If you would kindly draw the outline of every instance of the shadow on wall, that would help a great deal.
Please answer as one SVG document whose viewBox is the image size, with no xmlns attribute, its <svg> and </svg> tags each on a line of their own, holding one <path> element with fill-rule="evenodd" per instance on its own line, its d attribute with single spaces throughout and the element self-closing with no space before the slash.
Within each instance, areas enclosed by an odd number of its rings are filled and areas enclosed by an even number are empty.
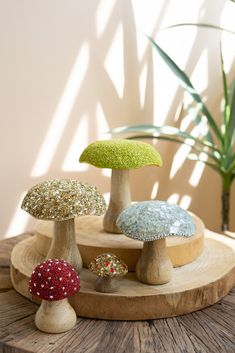
<svg viewBox="0 0 235 353">
<path fill-rule="evenodd" d="M 1 108 L 4 119 L 1 123 L 3 134 L 1 141 L 2 159 L 2 168 L 1 235 L 14 235 L 34 226 L 34 222 L 19 209 L 24 192 L 39 181 L 51 178 L 74 178 L 94 184 L 104 193 L 109 192 L 109 178 L 103 170 L 78 164 L 79 155 L 89 142 L 102 138 L 108 138 L 103 133 L 109 129 L 117 126 L 144 123 L 152 123 L 156 111 L 155 106 L 161 105 L 161 97 L 155 97 L 154 71 L 158 75 L 158 68 L 154 69 L 152 51 L 147 42 L 143 56 L 139 59 L 135 10 L 131 2 L 121 1 L 95 1 L 86 3 L 75 1 L 58 3 L 54 0 L 50 4 L 25 2 L 25 6 L 6 3 L 0 14 L 0 22 L 4 29 L 1 33 L 2 53 L 2 82 L 4 82 L 3 103 Z M 174 201 L 180 203 L 184 197 L 184 206 L 199 214 L 210 228 L 218 228 L 219 202 L 219 182 L 213 172 L 207 171 L 201 173 L 202 177 L 195 186 L 190 185 L 190 178 L 195 167 L 192 162 L 184 162 L 174 176 L 170 177 L 173 158 L 179 147 L 175 145 L 157 142 L 157 147 L 162 154 L 165 163 L 161 171 L 149 168 L 132 172 L 132 184 L 133 199 L 147 199 L 151 196 L 154 183 L 159 182 L 157 198 L 166 199 L 178 194 Z M 209 62 L 213 59 L 213 48 L 219 41 L 219 33 L 212 38 L 208 33 L 202 44 L 199 30 L 187 61 L 186 71 L 189 75 L 194 70 L 203 49 L 208 53 L 208 80 L 214 84 L 218 81 Z M 218 1 L 215 9 L 210 1 L 204 1 L 200 11 L 204 14 L 198 19 L 203 22 L 212 11 L 214 23 L 218 23 L 225 1 Z M 161 25 L 170 3 L 163 1 L 155 15 L 154 27 L 150 35 L 154 36 Z M 171 124 L 177 107 L 182 99 L 182 90 L 178 89 L 172 102 L 170 102 L 165 122 Z M 146 76 L 140 88 L 140 77 L 146 66 Z M 210 107 L 219 96 L 214 97 L 208 102 Z M 213 205 L 207 195 L 215 196 Z M 142 189 L 138 185 L 143 185 L 143 179 L 146 183 Z"/>
</svg>

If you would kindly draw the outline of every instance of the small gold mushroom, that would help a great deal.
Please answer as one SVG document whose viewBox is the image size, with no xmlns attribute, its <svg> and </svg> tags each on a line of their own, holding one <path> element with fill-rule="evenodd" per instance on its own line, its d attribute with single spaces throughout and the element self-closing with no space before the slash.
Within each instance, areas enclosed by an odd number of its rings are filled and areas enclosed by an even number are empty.
<svg viewBox="0 0 235 353">
<path fill-rule="evenodd" d="M 121 277 L 127 274 L 128 270 L 127 265 L 120 259 L 115 255 L 110 253 L 106 253 L 100 255 L 90 262 L 89 269 L 98 276 L 95 283 L 95 287 L 96 291 L 107 293 L 111 293 L 117 291 L 119 288 L 119 284 L 118 277 Z"/>
</svg>

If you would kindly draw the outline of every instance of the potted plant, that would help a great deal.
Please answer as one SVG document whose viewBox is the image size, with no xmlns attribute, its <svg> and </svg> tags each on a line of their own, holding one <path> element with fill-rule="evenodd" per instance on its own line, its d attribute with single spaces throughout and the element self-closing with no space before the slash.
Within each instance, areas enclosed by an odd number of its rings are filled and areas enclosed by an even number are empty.
<svg viewBox="0 0 235 353">
<path fill-rule="evenodd" d="M 147 37 L 155 49 L 171 70 L 176 75 L 184 89 L 190 94 L 193 100 L 196 105 L 193 110 L 192 122 L 199 126 L 205 116 L 208 128 L 206 133 L 202 131 L 200 136 L 196 137 L 189 133 L 174 127 L 170 126 L 140 125 L 135 125 L 127 127 L 120 127 L 110 131 L 117 134 L 122 133 L 136 133 L 129 138 L 156 138 L 175 142 L 183 144 L 190 145 L 194 153 L 190 153 L 188 157 L 193 160 L 200 161 L 204 163 L 220 175 L 222 186 L 221 198 L 222 202 L 222 215 L 221 230 L 225 231 L 229 230 L 229 220 L 230 198 L 231 185 L 235 177 L 235 78 L 229 87 L 228 82 L 224 69 L 222 50 L 220 46 L 221 69 L 222 71 L 224 95 L 223 110 L 223 116 L 221 125 L 219 126 L 200 96 L 196 91 L 188 76 L 183 72 L 162 48 L 155 42 L 153 38 Z M 197 24 L 202 26 L 216 28 L 216 26 L 201 24 Z M 191 108 L 188 113 L 192 113 Z M 196 24 L 187 24 L 191 26 Z"/>
</svg>

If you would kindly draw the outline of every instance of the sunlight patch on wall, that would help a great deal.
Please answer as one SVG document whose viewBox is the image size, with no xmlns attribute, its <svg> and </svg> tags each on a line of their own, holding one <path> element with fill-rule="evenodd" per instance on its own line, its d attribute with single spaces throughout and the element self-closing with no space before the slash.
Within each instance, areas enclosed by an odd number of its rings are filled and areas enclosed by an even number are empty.
<svg viewBox="0 0 235 353">
<path fill-rule="evenodd" d="M 150 44 L 149 46 L 149 41 L 148 41 L 144 33 L 146 33 L 149 33 L 145 31 L 143 32 L 138 29 L 140 28 L 137 28 L 136 36 L 137 38 L 137 51 L 138 61 L 141 63 L 143 61 L 144 57 L 151 49 Z"/>
<path fill-rule="evenodd" d="M 109 131 L 109 127 L 107 123 L 103 109 L 100 103 L 97 104 L 96 113 L 97 132 L 97 139 L 100 140 L 107 140 L 111 139 L 111 134 L 106 133 Z M 109 179 L 111 176 L 112 169 L 103 168 L 101 170 L 101 174 Z"/>
<path fill-rule="evenodd" d="M 184 195 L 181 199 L 180 203 L 178 204 L 184 209 L 188 209 L 188 207 L 189 207 L 191 203 L 192 197 L 188 195 Z"/>
<path fill-rule="evenodd" d="M 188 145 L 181 145 L 174 156 L 172 165 L 169 178 L 170 178 L 170 180 L 174 178 L 176 174 L 180 169 L 183 165 L 189 154 L 191 150 L 191 146 L 194 145 L 194 141 L 190 139 L 186 139 L 185 141 Z M 205 133 L 208 129 L 205 121 L 202 118 L 202 122 L 198 125 L 193 128 L 191 132 L 191 135 L 195 137 L 199 136 L 201 132 Z"/>
<path fill-rule="evenodd" d="M 188 155 L 191 150 L 191 147 L 186 145 L 181 145 L 178 150 L 174 156 L 172 165 L 169 177 L 170 179 L 170 180 L 174 178 L 176 174 L 182 166 L 184 163 Z"/>
<path fill-rule="evenodd" d="M 206 89 L 208 86 L 208 54 L 206 49 L 204 49 L 201 54 L 201 55 L 197 61 L 197 62 L 191 75 L 190 79 L 194 86 L 197 92 L 199 92 L 199 93 Z"/>
<path fill-rule="evenodd" d="M 167 200 L 167 202 L 175 204 L 177 204 L 177 203 L 179 199 L 179 194 L 177 193 L 173 193 Z"/>
<path fill-rule="evenodd" d="M 234 30 L 234 3 L 231 1 L 227 1 L 220 15 L 220 26 L 224 27 L 222 28 L 227 28 L 233 30 Z M 230 46 L 233 40 L 234 43 L 234 39 L 233 34 L 228 34 L 230 37 Z M 223 33 L 222 31 L 222 35 L 227 35 L 227 33 L 225 32 Z M 235 55 L 231 56 L 234 57 L 234 56 Z M 233 53 L 234 55 L 234 52 Z"/>
<path fill-rule="evenodd" d="M 71 71 L 63 92 L 48 130 L 36 161 L 32 169 L 31 176 L 36 177 L 44 175 L 48 170 L 55 153 L 58 145 L 60 141 L 61 137 L 65 130 L 66 125 L 69 118 L 78 93 L 86 73 L 89 59 L 89 47 L 87 43 L 82 45 L 73 67 Z"/>
<path fill-rule="evenodd" d="M 16 235 L 25 231 L 27 227 L 30 216 L 28 213 L 21 209 L 21 204 L 25 195 L 25 192 L 20 195 L 17 205 L 15 209 L 14 215 L 12 216 L 11 221 L 5 234 L 5 238 L 8 238 L 14 235 Z"/>
<path fill-rule="evenodd" d="M 112 43 L 109 49 L 104 62 L 104 66 L 106 69 L 117 91 L 119 97 L 121 98 L 123 97 L 124 83 L 124 59 L 123 54 L 124 56 L 123 47 L 123 28 L 121 24 L 119 24 L 115 33 L 112 40 Z"/>
<path fill-rule="evenodd" d="M 107 123 L 107 121 L 102 107 L 100 103 L 99 102 L 97 103 L 96 112 L 97 131 L 97 139 L 100 140 L 107 139 L 111 139 L 111 134 L 107 133 L 110 129 Z"/>
<path fill-rule="evenodd" d="M 87 171 L 88 169 L 88 164 L 84 163 L 79 163 L 79 158 L 84 149 L 87 147 L 88 143 L 88 120 L 87 115 L 84 115 L 80 120 L 78 127 L 75 133 L 68 152 L 63 164 L 62 169 L 64 171 Z"/>
<path fill-rule="evenodd" d="M 101 173 L 102 175 L 108 178 L 111 178 L 112 170 L 113 169 L 103 168 L 102 167 Z"/>
<path fill-rule="evenodd" d="M 105 192 L 107 193 L 103 193 L 103 196 L 107 205 L 109 204 L 110 196 L 110 192 Z"/>
<path fill-rule="evenodd" d="M 150 198 L 152 199 L 150 200 L 153 200 L 157 198 L 157 194 L 159 186 L 159 182 L 157 181 L 156 181 L 153 186 Z"/>
<path fill-rule="evenodd" d="M 156 0 L 150 0 L 144 1 L 146 2 L 140 1 L 132 0 L 132 6 L 135 18 L 135 20 L 138 25 L 138 27 L 142 32 L 150 34 L 151 32 L 154 28 L 156 24 L 156 19 L 158 19 L 158 17 L 165 3 L 165 0 L 158 0 L 157 3 L 157 7 L 156 4 Z M 154 17 L 153 15 L 154 12 Z"/>
<path fill-rule="evenodd" d="M 157 52 L 153 48 L 154 78 L 154 82 L 156 101 L 156 107 L 154 107 L 154 124 L 159 125 L 163 125 L 168 117 L 171 119 L 177 109 L 179 103 L 182 99 L 183 93 L 183 88 L 179 85 L 179 81 L 167 66 Z M 155 39 L 157 43 L 172 59 L 183 71 L 187 66 L 194 43 L 197 32 L 196 28 L 187 28 L 187 32 L 184 28 L 180 27 L 168 30 L 160 31 Z M 180 41 L 180 51 L 179 48 L 179 39 Z M 160 104 L 157 104 L 159 98 Z M 173 24 L 176 20 L 172 20 Z"/>
<path fill-rule="evenodd" d="M 234 38 L 234 34 L 229 34 L 225 32 L 224 31 L 221 35 L 222 51 L 224 62 L 224 67 L 226 74 L 232 68 L 234 60 L 235 44 Z M 226 28 L 229 26 L 225 25 Z M 233 6 L 235 7 L 235 3 Z M 234 17 L 233 20 L 234 22 Z"/>
<path fill-rule="evenodd" d="M 109 21 L 112 14 L 113 9 L 116 3 L 116 0 L 112 0 L 106 1 L 108 0 L 102 0 L 101 2 L 100 0 L 96 13 L 96 31 L 97 37 L 101 37 L 103 34 L 106 28 L 108 21 Z"/>
<path fill-rule="evenodd" d="M 141 108 L 143 108 L 145 103 L 146 86 L 147 74 L 147 63 L 145 63 L 145 65 L 143 67 L 139 77 L 139 84 L 140 100 L 140 104 Z"/>
<path fill-rule="evenodd" d="M 192 117 L 188 114 L 182 119 L 180 126 L 180 130 L 185 131 L 187 130 L 192 121 Z"/>
<path fill-rule="evenodd" d="M 190 178 L 189 180 L 189 184 L 194 187 L 196 187 L 199 183 L 203 173 L 205 166 L 205 164 L 201 162 L 196 162 L 196 164 L 194 168 Z"/>
</svg>

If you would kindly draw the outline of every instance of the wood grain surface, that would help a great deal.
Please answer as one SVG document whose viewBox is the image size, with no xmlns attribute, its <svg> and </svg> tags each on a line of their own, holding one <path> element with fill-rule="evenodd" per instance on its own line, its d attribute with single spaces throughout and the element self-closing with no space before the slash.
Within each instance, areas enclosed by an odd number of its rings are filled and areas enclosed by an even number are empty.
<svg viewBox="0 0 235 353">
<path fill-rule="evenodd" d="M 95 320 L 78 318 L 77 324 L 69 333 L 55 334 L 46 334 L 37 330 L 34 324 L 34 316 L 38 306 L 20 295 L 6 285 L 4 289 L 5 292 L 0 293 L 0 353 L 27 353 L 31 352 L 40 353 L 52 352 L 59 353 L 158 353 L 235 353 L 235 345 L 234 327 L 235 321 L 235 288 L 228 295 L 215 305 L 194 313 L 173 318 L 143 321 L 115 321 Z M 6 276 L 6 269 L 9 273 L 9 263 L 10 251 L 17 242 L 25 238 L 25 235 L 0 242 L 0 280 L 2 284 L 2 272 Z M 6 283 L 10 284 L 9 277 Z"/>
<path fill-rule="evenodd" d="M 104 293 L 98 292 L 94 289 L 95 285 L 96 275 L 87 269 L 83 268 L 80 274 L 81 286 L 80 292 L 70 298 L 70 302 L 79 316 L 90 318 L 113 320 L 145 320 L 171 317 L 188 313 L 204 308 L 215 303 L 226 295 L 235 284 L 235 253 L 232 246 L 228 246 L 221 241 L 206 238 L 203 252 L 197 260 L 184 266 L 173 269 L 171 281 L 167 283 L 159 285 L 151 285 L 142 283 L 136 278 L 136 274 L 132 272 L 129 273 L 120 280 L 120 287 L 118 291 L 113 293 Z M 38 298 L 31 296 L 28 290 L 28 286 L 29 278 L 36 265 L 45 259 L 37 250 L 35 244 L 36 238 L 33 236 L 18 243 L 14 248 L 11 255 L 11 277 L 14 288 L 22 295 L 38 303 Z"/>
</svg>

